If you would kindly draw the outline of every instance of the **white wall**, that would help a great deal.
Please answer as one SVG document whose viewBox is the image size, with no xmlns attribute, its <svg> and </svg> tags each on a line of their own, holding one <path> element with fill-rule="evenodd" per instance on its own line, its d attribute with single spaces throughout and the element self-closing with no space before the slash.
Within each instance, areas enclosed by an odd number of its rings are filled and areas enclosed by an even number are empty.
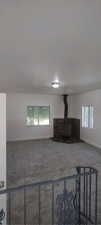
<svg viewBox="0 0 101 225">
<path fill-rule="evenodd" d="M 8 141 L 15 140 L 22 140 L 44 138 L 48 138 L 53 136 L 53 118 L 58 117 L 56 118 L 63 117 L 64 113 L 64 109 L 63 100 L 62 96 L 52 95 L 46 95 L 28 94 L 8 94 L 7 97 L 7 139 Z M 50 105 L 51 115 L 50 121 L 50 126 L 49 126 L 33 127 L 35 126 L 30 127 L 26 126 L 26 121 L 25 123 L 26 117 L 26 109 L 28 105 Z"/>
<path fill-rule="evenodd" d="M 94 90 L 96 91 L 91 91 L 86 93 L 75 95 L 72 96 L 72 116 L 81 119 L 81 109 L 83 104 L 92 104 L 94 107 L 94 129 L 82 128 L 81 129 L 81 139 L 89 143 L 101 148 L 101 90 Z"/>
<path fill-rule="evenodd" d="M 0 181 L 4 181 L 5 187 L 6 185 L 6 95 L 4 94 L 0 94 Z"/>
<path fill-rule="evenodd" d="M 4 187 L 2 188 L 6 188 L 6 94 L 2 94 L 1 92 L 0 97 L 0 182 L 3 181 L 4 183 Z M 0 195 L 0 211 L 2 208 L 5 212 L 6 214 L 6 196 L 4 195 Z M 4 225 L 6 225 L 6 216 L 3 222 Z"/>
</svg>

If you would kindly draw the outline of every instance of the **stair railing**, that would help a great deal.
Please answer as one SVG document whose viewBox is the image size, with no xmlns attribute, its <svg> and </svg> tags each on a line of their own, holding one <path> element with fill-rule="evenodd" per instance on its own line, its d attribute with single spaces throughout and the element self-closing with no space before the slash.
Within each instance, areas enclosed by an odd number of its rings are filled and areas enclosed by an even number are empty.
<svg viewBox="0 0 101 225">
<path fill-rule="evenodd" d="M 77 171 L 74 175 L 52 180 L 46 180 L 48 181 L 34 183 L 23 185 L 17 187 L 0 190 L 0 208 L 1 206 L 0 215 L 0 224 L 3 224 L 4 218 L 6 216 L 6 224 L 11 225 L 21 224 L 25 225 L 29 224 L 42 225 L 46 224 L 47 225 L 88 225 L 92 224 L 97 225 L 97 186 L 98 174 L 96 169 L 87 167 L 77 167 L 76 170 Z M 6 203 L 6 213 L 3 207 L 2 202 L 4 197 Z"/>
</svg>

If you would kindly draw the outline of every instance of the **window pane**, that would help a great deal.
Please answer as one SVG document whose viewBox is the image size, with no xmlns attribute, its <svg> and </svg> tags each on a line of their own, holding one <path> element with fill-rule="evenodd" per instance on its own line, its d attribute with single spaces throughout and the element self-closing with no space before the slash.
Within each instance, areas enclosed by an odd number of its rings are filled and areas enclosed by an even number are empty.
<svg viewBox="0 0 101 225">
<path fill-rule="evenodd" d="M 49 125 L 49 117 L 50 111 L 50 107 L 40 107 L 39 110 L 39 125 Z"/>
<path fill-rule="evenodd" d="M 34 119 L 33 121 L 34 115 L 33 107 L 32 106 L 28 106 L 27 109 L 27 125 L 33 125 L 34 123 Z"/>
<path fill-rule="evenodd" d="M 89 105 L 87 106 L 82 106 L 82 127 L 89 128 L 93 128 L 93 106 Z"/>
<path fill-rule="evenodd" d="M 87 105 L 85 108 L 85 127 L 88 127 L 89 122 L 88 118 L 89 112 L 89 107 Z"/>
<path fill-rule="evenodd" d="M 93 108 L 94 107 L 90 106 L 90 128 L 93 128 Z"/>
<path fill-rule="evenodd" d="M 85 127 L 85 113 L 84 106 L 82 106 L 82 127 Z"/>
<path fill-rule="evenodd" d="M 50 108 L 49 106 L 48 106 L 28 106 L 27 109 L 27 125 L 36 125 L 34 126 L 39 125 L 49 125 Z"/>
<path fill-rule="evenodd" d="M 38 118 L 39 116 L 39 107 L 33 107 L 34 115 L 33 116 L 34 124 L 35 126 L 39 124 Z"/>
</svg>

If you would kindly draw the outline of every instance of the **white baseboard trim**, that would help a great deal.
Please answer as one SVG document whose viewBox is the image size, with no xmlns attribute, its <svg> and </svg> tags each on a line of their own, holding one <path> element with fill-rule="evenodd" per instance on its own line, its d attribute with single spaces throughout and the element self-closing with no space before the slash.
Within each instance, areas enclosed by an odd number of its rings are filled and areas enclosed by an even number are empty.
<svg viewBox="0 0 101 225">
<path fill-rule="evenodd" d="M 86 143 L 91 145 L 97 148 L 101 149 L 101 145 L 98 145 L 98 144 L 87 139 L 80 138 L 82 139 L 80 140 L 82 140 Z"/>
</svg>

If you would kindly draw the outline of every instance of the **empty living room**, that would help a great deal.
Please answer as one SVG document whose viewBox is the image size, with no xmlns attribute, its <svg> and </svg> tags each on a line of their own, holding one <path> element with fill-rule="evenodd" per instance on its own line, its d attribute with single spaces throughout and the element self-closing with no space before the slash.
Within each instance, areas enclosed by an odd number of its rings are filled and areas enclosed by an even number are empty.
<svg viewBox="0 0 101 225">
<path fill-rule="evenodd" d="M 0 224 L 6 225 L 101 225 L 101 0 L 6 0 L 0 0 Z"/>
</svg>

